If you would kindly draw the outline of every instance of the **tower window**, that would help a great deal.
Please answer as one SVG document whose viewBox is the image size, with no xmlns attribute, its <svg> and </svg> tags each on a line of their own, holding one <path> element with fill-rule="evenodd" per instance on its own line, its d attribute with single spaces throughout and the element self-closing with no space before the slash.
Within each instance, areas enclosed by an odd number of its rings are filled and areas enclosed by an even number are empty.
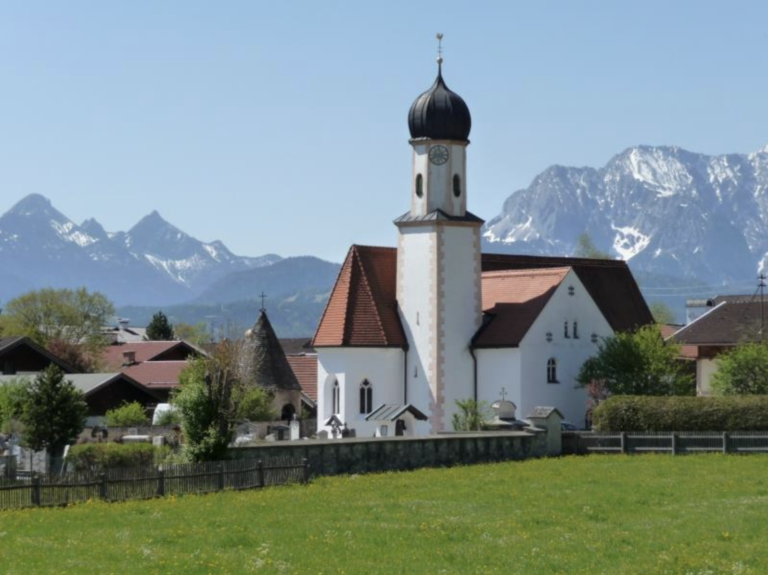
<svg viewBox="0 0 768 575">
<path fill-rule="evenodd" d="M 557 363 L 555 358 L 550 358 L 547 362 L 547 383 L 552 384 L 559 383 L 557 379 Z"/>
<path fill-rule="evenodd" d="M 423 178 L 422 174 L 418 174 L 416 177 L 415 184 L 415 192 L 417 196 L 417 197 L 422 198 L 423 196 Z"/>
<path fill-rule="evenodd" d="M 456 173 L 453 177 L 453 193 L 456 198 L 460 197 L 462 192 L 461 187 L 461 177 L 457 174 Z"/>
<path fill-rule="evenodd" d="M 564 337 L 566 338 L 570 338 L 569 331 L 568 321 L 565 321 L 564 324 Z"/>
<path fill-rule="evenodd" d="M 337 380 L 333 383 L 332 394 L 332 406 L 333 414 L 338 414 L 340 411 L 340 388 Z"/>
<path fill-rule="evenodd" d="M 366 414 L 371 413 L 372 409 L 372 386 L 368 380 L 364 380 L 360 387 L 360 414 Z"/>
</svg>

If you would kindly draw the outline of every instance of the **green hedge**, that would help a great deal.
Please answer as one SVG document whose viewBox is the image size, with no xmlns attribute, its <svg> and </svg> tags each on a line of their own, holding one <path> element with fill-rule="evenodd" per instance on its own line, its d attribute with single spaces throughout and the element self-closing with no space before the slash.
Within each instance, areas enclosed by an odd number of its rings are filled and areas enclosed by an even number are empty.
<svg viewBox="0 0 768 575">
<path fill-rule="evenodd" d="M 682 431 L 761 431 L 768 430 L 768 396 L 687 397 L 679 396 L 613 396 L 600 404 L 595 410 L 593 416 L 593 424 L 597 430 L 610 432 L 627 431 L 657 431 L 661 432 Z"/>
<path fill-rule="evenodd" d="M 76 471 L 100 471 L 111 468 L 133 467 L 151 465 L 163 459 L 169 452 L 168 448 L 162 447 L 156 447 L 147 443 L 120 444 L 116 443 L 89 443 L 72 446 L 67 457 L 67 461 L 74 465 Z"/>
</svg>

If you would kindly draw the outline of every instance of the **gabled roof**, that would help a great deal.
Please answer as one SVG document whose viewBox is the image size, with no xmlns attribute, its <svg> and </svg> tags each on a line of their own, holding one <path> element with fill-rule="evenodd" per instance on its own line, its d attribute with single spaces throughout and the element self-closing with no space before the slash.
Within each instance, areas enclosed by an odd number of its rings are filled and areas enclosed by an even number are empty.
<svg viewBox="0 0 768 575">
<path fill-rule="evenodd" d="M 404 405 L 398 404 L 383 404 L 378 407 L 366 417 L 366 421 L 394 421 L 406 413 L 410 413 L 417 420 L 425 421 L 429 419 L 425 414 L 409 403 Z"/>
<path fill-rule="evenodd" d="M 381 347 L 404 347 L 407 343 L 398 315 L 396 299 L 396 249 L 353 245 L 341 269 L 313 341 L 313 347 L 344 346 Z"/>
<path fill-rule="evenodd" d="M 162 361 L 167 354 L 172 351 L 182 350 L 193 356 L 205 355 L 203 351 L 187 342 L 179 340 L 173 341 L 156 341 L 136 342 L 112 345 L 106 347 L 104 353 L 104 361 L 109 369 L 119 370 L 123 369 L 124 359 L 125 352 L 135 352 L 135 362 L 140 363 L 151 361 Z"/>
<path fill-rule="evenodd" d="M 140 384 L 149 388 L 163 388 L 165 389 L 178 387 L 179 383 L 179 376 L 184 369 L 189 365 L 189 361 L 148 361 L 150 362 L 139 363 L 125 368 L 121 371 L 128 375 Z"/>
<path fill-rule="evenodd" d="M 487 315 L 486 320 L 473 339 L 473 348 L 504 347 L 517 347 L 558 287 L 572 268 L 562 267 L 558 268 L 488 272 L 482 274 L 482 309 Z"/>
<path fill-rule="evenodd" d="M 99 373 L 77 374 L 67 374 L 64 379 L 71 382 L 75 388 L 83 392 L 86 398 L 101 389 L 117 382 L 122 381 L 139 389 L 148 395 L 154 397 L 151 391 L 147 390 L 144 386 L 131 377 L 124 373 L 121 372 L 117 373 Z M 17 381 L 20 379 L 31 379 L 32 375 L 4 375 L 0 376 L 0 385 L 12 381 Z"/>
<path fill-rule="evenodd" d="M 482 268 L 484 272 L 493 271 L 523 269 L 548 268 L 566 266 L 572 268 L 614 331 L 623 331 L 632 330 L 647 324 L 653 323 L 653 317 L 626 262 L 620 260 L 498 254 L 482 254 Z"/>
<path fill-rule="evenodd" d="M 761 305 L 760 301 L 738 301 L 722 300 L 719 304 L 674 334 L 672 338 L 674 342 L 690 345 L 736 345 L 742 343 L 760 341 L 761 337 L 761 313 L 765 314 L 765 325 L 768 326 L 768 305 Z"/>
<path fill-rule="evenodd" d="M 671 324 L 660 324 L 660 328 L 662 336 L 665 340 L 673 338 L 674 335 L 684 327 L 683 325 Z M 698 353 L 698 347 L 694 345 L 680 345 L 679 359 L 697 359 Z"/>
<path fill-rule="evenodd" d="M 0 359 L 14 350 L 20 347 L 26 347 L 32 350 L 46 359 L 60 367 L 66 373 L 73 373 L 75 370 L 71 366 L 49 351 L 36 343 L 31 339 L 27 337 L 6 337 L 0 339 Z"/>
<path fill-rule="evenodd" d="M 288 355 L 286 357 L 289 364 L 304 393 L 313 401 L 317 401 L 318 355 Z"/>
<path fill-rule="evenodd" d="M 393 248 L 352 245 L 341 269 L 313 341 L 314 347 L 405 347 L 407 343 L 397 310 L 396 291 L 397 250 Z M 630 330 L 654 322 L 651 313 L 625 261 L 577 258 L 509 255 L 501 254 L 482 254 L 482 272 L 489 272 L 571 267 L 614 331 Z"/>
<path fill-rule="evenodd" d="M 247 374 L 250 381 L 267 389 L 274 390 L 294 390 L 298 391 L 302 389 L 289 363 L 265 311 L 263 309 L 253 328 L 246 333 L 244 350 Z"/>
</svg>

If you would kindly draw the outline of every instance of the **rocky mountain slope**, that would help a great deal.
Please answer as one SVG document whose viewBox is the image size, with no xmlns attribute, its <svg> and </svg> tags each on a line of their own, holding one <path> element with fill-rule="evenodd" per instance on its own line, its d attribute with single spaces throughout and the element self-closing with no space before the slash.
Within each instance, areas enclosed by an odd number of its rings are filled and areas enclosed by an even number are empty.
<svg viewBox="0 0 768 575">
<path fill-rule="evenodd" d="M 718 291 L 748 291 L 745 286 L 754 284 L 756 274 L 768 265 L 768 147 L 754 153 L 711 156 L 691 152 L 675 147 L 638 146 L 629 149 L 614 157 L 603 168 L 552 166 L 537 176 L 529 187 L 512 194 L 505 202 L 501 213 L 487 223 L 483 229 L 484 250 L 509 253 L 572 254 L 579 235 L 587 231 L 599 249 L 629 261 L 637 275 L 648 278 L 662 277 L 671 284 L 690 284 Z"/>
</svg>

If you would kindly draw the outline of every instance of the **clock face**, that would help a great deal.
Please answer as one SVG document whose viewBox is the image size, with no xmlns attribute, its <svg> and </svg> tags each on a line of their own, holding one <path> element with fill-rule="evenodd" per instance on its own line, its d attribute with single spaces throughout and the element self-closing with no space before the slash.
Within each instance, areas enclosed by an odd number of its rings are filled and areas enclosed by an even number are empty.
<svg viewBox="0 0 768 575">
<path fill-rule="evenodd" d="M 447 162 L 449 157 L 449 151 L 445 146 L 437 145 L 430 148 L 429 153 L 429 158 L 432 163 L 436 165 L 442 165 Z"/>
</svg>

